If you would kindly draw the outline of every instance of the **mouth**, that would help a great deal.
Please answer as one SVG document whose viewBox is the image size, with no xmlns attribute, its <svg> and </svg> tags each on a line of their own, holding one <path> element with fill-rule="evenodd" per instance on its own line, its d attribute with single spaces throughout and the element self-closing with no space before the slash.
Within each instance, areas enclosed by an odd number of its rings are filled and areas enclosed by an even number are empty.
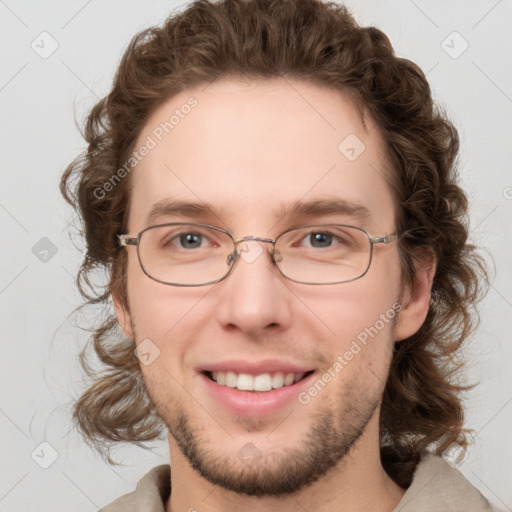
<svg viewBox="0 0 512 512">
<path fill-rule="evenodd" d="M 259 360 L 233 359 L 207 363 L 203 366 L 196 368 L 205 394 L 215 403 L 214 408 L 220 405 L 221 409 L 237 416 L 252 417 L 263 417 L 277 413 L 285 408 L 293 407 L 298 401 L 299 394 L 312 384 L 318 371 L 307 364 L 295 362 L 289 360 L 268 358 Z"/>
<path fill-rule="evenodd" d="M 202 372 L 205 376 L 218 385 L 236 389 L 240 391 L 248 391 L 258 393 L 265 393 L 280 388 L 293 386 L 309 376 L 314 370 L 296 373 L 292 372 L 285 373 L 280 371 L 274 372 L 267 372 L 254 375 L 247 373 L 238 373 L 234 371 L 206 371 Z"/>
<path fill-rule="evenodd" d="M 251 373 L 252 369 L 237 372 L 225 368 L 212 370 L 204 370 L 199 373 L 206 393 L 223 409 L 236 416 L 259 418 L 277 413 L 286 407 L 290 407 L 297 403 L 300 392 L 310 386 L 315 378 L 315 370 L 305 371 L 298 371 L 292 372 L 290 368 L 283 371 L 276 370 L 272 371 L 265 371 L 261 368 Z"/>
</svg>

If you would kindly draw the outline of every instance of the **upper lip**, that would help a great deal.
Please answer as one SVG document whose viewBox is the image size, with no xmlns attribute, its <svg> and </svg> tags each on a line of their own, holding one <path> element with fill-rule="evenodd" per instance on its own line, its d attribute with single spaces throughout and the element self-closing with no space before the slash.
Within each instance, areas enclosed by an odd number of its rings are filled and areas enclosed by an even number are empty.
<svg viewBox="0 0 512 512">
<path fill-rule="evenodd" d="M 259 375 L 265 373 L 271 373 L 282 372 L 283 374 L 296 373 L 306 373 L 313 370 L 311 367 L 280 360 L 273 359 L 269 359 L 256 362 L 238 359 L 233 359 L 207 364 L 199 368 L 198 371 L 203 372 L 221 372 L 232 371 L 236 373 L 243 373 L 253 375 Z"/>
</svg>

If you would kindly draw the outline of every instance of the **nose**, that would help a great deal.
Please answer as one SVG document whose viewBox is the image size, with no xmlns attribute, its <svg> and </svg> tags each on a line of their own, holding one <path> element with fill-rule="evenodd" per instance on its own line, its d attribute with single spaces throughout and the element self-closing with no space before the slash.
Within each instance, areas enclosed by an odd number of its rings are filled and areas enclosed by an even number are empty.
<svg viewBox="0 0 512 512">
<path fill-rule="evenodd" d="M 279 272 L 273 264 L 269 252 L 270 244 L 250 240 L 242 243 L 238 250 L 239 255 L 233 269 L 228 277 L 218 285 L 218 304 L 216 312 L 219 321 L 225 328 L 238 329 L 251 338 L 260 337 L 267 332 L 283 330 L 289 327 L 291 322 L 291 301 L 292 295 L 288 290 Z"/>
</svg>

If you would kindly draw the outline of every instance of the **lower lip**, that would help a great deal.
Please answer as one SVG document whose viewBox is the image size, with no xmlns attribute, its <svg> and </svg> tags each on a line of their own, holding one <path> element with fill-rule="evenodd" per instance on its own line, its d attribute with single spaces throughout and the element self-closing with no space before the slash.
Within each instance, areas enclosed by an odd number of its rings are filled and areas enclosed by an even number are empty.
<svg viewBox="0 0 512 512">
<path fill-rule="evenodd" d="M 309 386 L 311 381 L 314 377 L 314 372 L 295 384 L 275 389 L 266 392 L 248 391 L 243 391 L 223 385 L 219 385 L 204 374 L 201 374 L 209 393 L 229 411 L 236 414 L 251 417 L 257 417 L 272 414 L 291 402 L 297 399 L 298 395 L 305 387 Z"/>
</svg>

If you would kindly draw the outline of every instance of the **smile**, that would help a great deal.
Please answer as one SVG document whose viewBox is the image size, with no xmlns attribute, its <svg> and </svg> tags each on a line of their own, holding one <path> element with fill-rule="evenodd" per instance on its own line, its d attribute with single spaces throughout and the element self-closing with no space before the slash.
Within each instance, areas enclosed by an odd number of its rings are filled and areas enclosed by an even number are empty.
<svg viewBox="0 0 512 512">
<path fill-rule="evenodd" d="M 253 375 L 246 373 L 238 373 L 234 371 L 214 371 L 212 372 L 206 372 L 207 376 L 219 385 L 237 389 L 241 391 L 246 391 L 267 392 L 276 389 L 292 385 L 302 380 L 305 376 L 312 372 L 290 373 L 279 372 L 271 373 L 270 372 Z"/>
<path fill-rule="evenodd" d="M 265 366 L 259 365 L 257 370 L 249 365 L 238 372 L 228 370 L 229 366 L 223 364 L 224 369 L 217 368 L 213 370 L 203 370 L 199 373 L 206 392 L 214 401 L 224 409 L 237 416 L 252 417 L 260 417 L 276 413 L 286 407 L 292 406 L 297 403 L 299 393 L 308 387 L 314 379 L 316 374 L 314 370 L 306 371 L 302 368 L 268 368 L 265 372 Z"/>
</svg>

